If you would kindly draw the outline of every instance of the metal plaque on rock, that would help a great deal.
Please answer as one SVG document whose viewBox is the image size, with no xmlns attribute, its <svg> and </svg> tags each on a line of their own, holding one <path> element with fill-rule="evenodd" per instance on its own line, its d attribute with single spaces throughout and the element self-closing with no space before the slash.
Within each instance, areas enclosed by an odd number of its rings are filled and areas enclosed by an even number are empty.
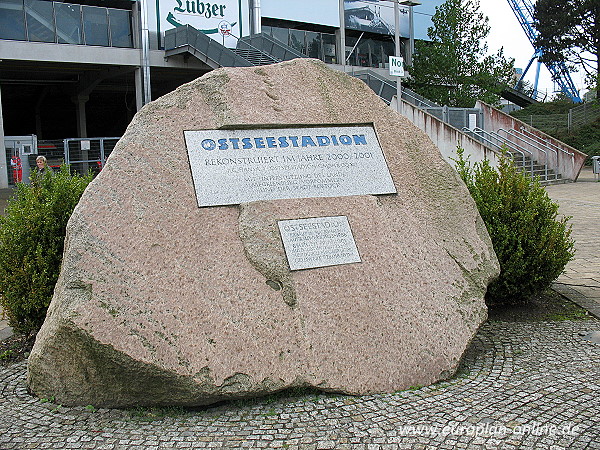
<svg viewBox="0 0 600 450">
<path fill-rule="evenodd" d="M 333 216 L 301 219 L 285 220 L 277 221 L 289 265 L 291 270 L 295 270 L 328 266 L 361 262 L 360 256 L 346 216 Z"/>
<path fill-rule="evenodd" d="M 263 200 L 361 195 L 397 193 L 373 126 L 336 126 L 332 127 L 303 127 L 297 128 L 197 130 L 183 131 L 199 207 L 235 204 Z"/>
</svg>

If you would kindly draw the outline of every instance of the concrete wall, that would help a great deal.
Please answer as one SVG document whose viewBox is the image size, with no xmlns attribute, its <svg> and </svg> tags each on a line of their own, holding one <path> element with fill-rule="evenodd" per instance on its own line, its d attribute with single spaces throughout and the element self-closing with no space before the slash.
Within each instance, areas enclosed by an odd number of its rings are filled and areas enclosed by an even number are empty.
<svg viewBox="0 0 600 450">
<path fill-rule="evenodd" d="M 540 131 L 513 117 L 482 102 L 478 101 L 476 105 L 483 112 L 485 128 L 486 132 L 497 132 L 503 136 L 513 136 L 506 131 L 516 130 L 514 137 L 510 137 L 510 140 L 525 148 L 533 154 L 533 159 L 541 163 L 546 163 L 550 169 L 554 169 L 566 180 L 576 181 L 584 163 L 586 155 L 572 147 Z M 550 144 L 549 148 L 535 144 L 527 138 L 519 135 L 524 132 L 526 136 L 531 134 Z"/>
<path fill-rule="evenodd" d="M 391 104 L 392 108 L 397 110 L 419 128 L 425 132 L 431 138 L 435 145 L 439 148 L 443 158 L 451 165 L 455 165 L 454 159 L 458 157 L 456 151 L 458 145 L 465 150 L 465 158 L 468 156 L 471 163 L 479 162 L 487 159 L 492 166 L 496 166 L 498 159 L 498 153 L 484 146 L 478 141 L 466 135 L 459 130 L 445 123 L 436 117 L 426 112 L 403 100 L 401 102 L 398 110 L 395 96 Z"/>
</svg>

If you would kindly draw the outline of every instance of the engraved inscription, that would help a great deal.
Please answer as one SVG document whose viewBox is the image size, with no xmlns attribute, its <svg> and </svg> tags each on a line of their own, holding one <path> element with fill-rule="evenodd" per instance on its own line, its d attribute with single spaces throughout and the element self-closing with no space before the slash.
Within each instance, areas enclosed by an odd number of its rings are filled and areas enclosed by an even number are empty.
<svg viewBox="0 0 600 450">
<path fill-rule="evenodd" d="M 361 262 L 360 256 L 346 216 L 334 216 L 332 217 L 323 217 L 277 221 L 280 231 L 290 269 L 295 270 Z"/>
<path fill-rule="evenodd" d="M 228 205 L 263 200 L 397 193 L 376 135 L 372 126 L 347 126 L 343 127 L 319 127 L 243 130 L 205 130 L 184 132 L 191 170 L 199 206 Z"/>
</svg>

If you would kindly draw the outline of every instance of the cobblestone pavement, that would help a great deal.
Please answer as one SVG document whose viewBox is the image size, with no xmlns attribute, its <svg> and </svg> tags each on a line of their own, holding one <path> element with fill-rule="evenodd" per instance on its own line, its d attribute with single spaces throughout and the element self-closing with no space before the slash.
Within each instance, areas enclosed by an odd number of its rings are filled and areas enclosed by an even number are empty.
<svg viewBox="0 0 600 450">
<path fill-rule="evenodd" d="M 226 448 L 371 449 L 470 448 L 600 449 L 600 345 L 585 340 L 582 334 L 600 328 L 600 321 L 591 319 L 583 321 L 546 322 L 491 322 L 482 327 L 467 352 L 459 373 L 453 379 L 434 385 L 391 394 L 356 397 L 327 394 L 305 394 L 295 397 L 279 397 L 225 404 L 196 411 L 137 410 L 133 411 L 64 407 L 29 396 L 25 389 L 25 362 L 0 370 L 0 449 L 121 449 Z"/>
<path fill-rule="evenodd" d="M 585 167 L 582 171 L 577 182 L 560 185 L 548 186 L 546 189 L 549 196 L 560 205 L 559 213 L 572 217 L 570 221 L 572 225 L 572 236 L 575 240 L 576 253 L 574 259 L 566 265 L 565 272 L 557 280 L 553 288 L 588 310 L 600 318 L 600 182 L 596 182 L 590 167 Z"/>
</svg>

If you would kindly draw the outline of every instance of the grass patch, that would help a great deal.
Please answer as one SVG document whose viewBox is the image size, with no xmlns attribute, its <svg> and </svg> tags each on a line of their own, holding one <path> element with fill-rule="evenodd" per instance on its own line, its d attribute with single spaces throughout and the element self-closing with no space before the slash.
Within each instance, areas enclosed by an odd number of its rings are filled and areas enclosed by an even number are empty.
<svg viewBox="0 0 600 450">
<path fill-rule="evenodd" d="M 551 289 L 547 289 L 541 293 L 534 295 L 527 304 L 512 306 L 511 305 L 490 307 L 488 310 L 488 319 L 493 322 L 527 322 L 587 320 L 592 317 L 587 310 L 577 305 L 565 297 Z"/>
</svg>

